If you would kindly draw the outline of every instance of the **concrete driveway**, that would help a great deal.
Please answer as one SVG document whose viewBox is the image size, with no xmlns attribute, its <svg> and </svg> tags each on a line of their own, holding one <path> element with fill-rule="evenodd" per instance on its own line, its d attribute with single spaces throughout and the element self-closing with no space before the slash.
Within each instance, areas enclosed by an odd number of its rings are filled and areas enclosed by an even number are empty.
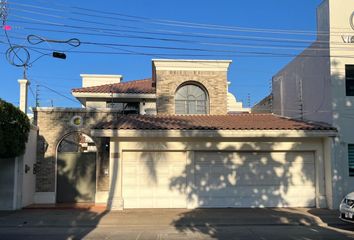
<svg viewBox="0 0 354 240">
<path fill-rule="evenodd" d="M 338 212 L 324 209 L 280 208 L 267 208 L 263 209 L 199 209 L 195 210 L 177 209 L 146 209 L 109 212 L 103 210 L 47 209 L 24 210 L 15 212 L 0 212 L 0 239 L 134 239 L 245 239 L 249 240 L 256 239 L 297 239 L 301 240 L 318 239 L 354 239 L 354 225 L 341 222 L 338 218 Z"/>
</svg>

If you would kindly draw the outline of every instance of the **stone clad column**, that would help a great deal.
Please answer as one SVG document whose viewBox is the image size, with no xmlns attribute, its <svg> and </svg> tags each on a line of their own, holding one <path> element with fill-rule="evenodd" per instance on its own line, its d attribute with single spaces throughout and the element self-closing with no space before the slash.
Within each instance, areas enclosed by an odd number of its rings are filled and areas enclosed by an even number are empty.
<svg viewBox="0 0 354 240">
<path fill-rule="evenodd" d="M 30 83 L 29 80 L 25 79 L 19 79 L 18 82 L 20 86 L 20 91 L 19 106 L 20 110 L 27 114 L 27 107 L 28 91 L 28 87 Z"/>
</svg>

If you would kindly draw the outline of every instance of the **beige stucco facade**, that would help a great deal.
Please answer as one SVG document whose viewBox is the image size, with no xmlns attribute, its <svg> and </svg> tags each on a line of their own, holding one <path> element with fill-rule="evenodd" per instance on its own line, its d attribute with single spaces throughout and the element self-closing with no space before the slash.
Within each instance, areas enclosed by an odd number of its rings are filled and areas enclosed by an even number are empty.
<svg viewBox="0 0 354 240">
<path fill-rule="evenodd" d="M 201 152 L 206 151 L 210 154 L 215 153 L 258 153 L 267 152 L 271 153 L 282 152 L 299 156 L 304 153 L 313 153 L 314 157 L 315 171 L 315 177 L 313 183 L 315 187 L 315 206 L 323 208 L 330 206 L 331 202 L 331 196 L 327 197 L 328 193 L 326 189 L 326 179 L 331 177 L 326 170 L 326 167 L 330 166 L 330 155 L 330 150 L 326 146 L 327 137 L 316 137 L 309 135 L 305 132 L 291 131 L 287 134 L 282 131 L 263 131 L 250 133 L 240 131 L 237 135 L 244 137 L 235 138 L 235 132 L 222 131 L 218 132 L 188 131 L 151 131 L 142 133 L 142 131 L 103 131 L 95 130 L 91 133 L 96 136 L 117 136 L 110 139 L 110 173 L 110 191 L 115 193 L 109 197 L 109 205 L 111 209 L 124 209 L 123 182 L 124 180 L 122 171 L 125 158 L 131 158 L 130 154 L 138 152 L 181 152 L 185 154 L 187 164 L 183 172 L 187 180 L 186 183 L 180 183 L 175 186 L 170 182 L 171 186 L 177 187 L 188 192 L 186 196 L 187 208 L 199 207 L 195 203 L 193 199 L 198 198 L 198 194 L 193 188 L 193 180 L 198 171 L 190 169 L 195 166 L 198 167 L 195 162 L 196 161 L 195 154 Z M 283 207 L 287 204 L 279 199 L 276 205 L 270 200 L 262 200 L 262 198 L 273 198 L 272 194 L 276 195 L 275 191 L 271 193 L 260 192 L 256 194 L 260 203 L 254 203 L 257 207 L 269 205 Z M 284 181 L 279 185 L 277 190 L 290 188 L 291 183 L 289 179 Z M 284 178 L 289 172 L 283 172 L 275 177 L 280 179 Z M 277 171 L 275 166 L 267 175 L 273 175 Z M 219 167 L 227 169 L 231 167 L 226 163 Z M 277 161 L 277 158 L 269 157 L 269 162 Z M 301 178 L 306 178 L 306 171 L 304 171 Z M 255 186 L 254 191 L 263 189 Z M 256 179 L 255 173 L 250 173 Z M 229 173 L 225 173 L 226 180 Z M 159 171 L 156 169 L 151 169 L 151 171 Z"/>
</svg>

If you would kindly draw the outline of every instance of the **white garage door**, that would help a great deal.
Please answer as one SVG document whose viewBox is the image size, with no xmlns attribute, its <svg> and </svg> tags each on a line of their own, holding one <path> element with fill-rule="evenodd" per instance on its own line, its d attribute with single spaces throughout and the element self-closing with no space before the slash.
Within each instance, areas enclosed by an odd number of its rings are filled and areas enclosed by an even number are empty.
<svg viewBox="0 0 354 240">
<path fill-rule="evenodd" d="M 186 208 L 186 199 L 183 187 L 178 189 L 170 185 L 174 182 L 179 183 L 181 187 L 186 185 L 185 169 L 186 165 L 186 157 L 185 152 L 123 152 L 123 165 L 122 170 L 123 174 L 122 191 L 124 202 L 124 208 Z"/>
<path fill-rule="evenodd" d="M 315 178 L 314 155 L 312 152 L 195 152 L 195 168 L 193 194 L 197 200 L 196 206 L 201 207 L 303 207 L 310 207 L 315 206 Z"/>
</svg>

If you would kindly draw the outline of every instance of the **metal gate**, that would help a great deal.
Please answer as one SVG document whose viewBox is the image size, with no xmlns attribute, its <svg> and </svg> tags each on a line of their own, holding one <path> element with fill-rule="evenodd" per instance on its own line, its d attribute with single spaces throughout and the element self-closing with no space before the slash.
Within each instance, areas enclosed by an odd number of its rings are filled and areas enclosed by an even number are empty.
<svg viewBox="0 0 354 240">
<path fill-rule="evenodd" d="M 59 152 L 57 160 L 57 203 L 86 203 L 95 201 L 96 181 L 96 152 Z"/>
</svg>

